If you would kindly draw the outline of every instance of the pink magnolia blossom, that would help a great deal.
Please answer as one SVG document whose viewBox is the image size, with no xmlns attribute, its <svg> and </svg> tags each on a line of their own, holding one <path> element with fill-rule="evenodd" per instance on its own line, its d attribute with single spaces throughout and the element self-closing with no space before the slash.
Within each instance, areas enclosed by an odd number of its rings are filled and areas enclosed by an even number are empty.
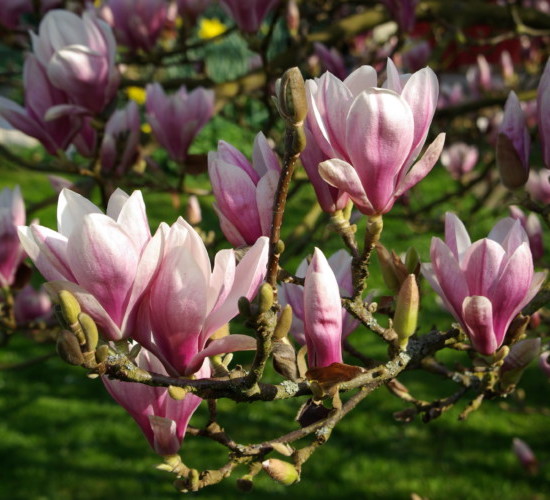
<svg viewBox="0 0 550 500">
<path fill-rule="evenodd" d="M 307 346 L 309 367 L 325 367 L 335 362 L 342 363 L 342 357 L 341 347 L 342 341 L 342 310 L 338 282 L 329 264 L 321 250 L 315 248 L 312 260 L 306 272 L 304 288 L 304 333 Z"/>
<path fill-rule="evenodd" d="M 414 72 L 426 66 L 432 53 L 432 49 L 429 42 L 426 40 L 421 40 L 410 47 L 407 51 L 403 53 L 403 62 L 407 69 Z"/>
<path fill-rule="evenodd" d="M 550 169 L 550 57 L 545 66 L 537 91 L 537 119 L 539 136 L 543 154 L 543 160 L 546 167 Z"/>
<path fill-rule="evenodd" d="M 431 264 L 423 264 L 422 272 L 469 337 L 474 348 L 483 355 L 491 355 L 502 345 L 509 325 L 526 304 L 535 296 L 546 276 L 546 273 L 534 273 L 533 262 L 527 236 L 519 221 L 509 218 L 504 219 L 497 223 L 488 236 L 472 244 L 463 223 L 453 214 L 447 212 L 445 222 L 445 242 L 438 238 L 433 238 L 431 246 Z"/>
<path fill-rule="evenodd" d="M 52 315 L 52 303 L 47 293 L 42 290 L 36 290 L 30 285 L 26 285 L 24 288 L 17 292 L 14 302 L 14 313 L 17 324 L 22 324 L 37 320 L 49 319 Z"/>
<path fill-rule="evenodd" d="M 121 44 L 134 50 L 141 49 L 148 52 L 153 49 L 169 17 L 169 4 L 164 0 L 106 0 L 99 9 L 100 16 L 113 28 L 117 39 Z"/>
<path fill-rule="evenodd" d="M 124 408 L 138 424 L 153 450 L 161 456 L 168 456 L 177 454 L 179 450 L 191 417 L 198 407 L 202 399 L 192 394 L 186 395 L 183 400 L 175 400 L 168 393 L 168 388 L 149 386 L 144 384 L 112 380 L 107 377 L 101 377 L 107 390 L 114 400 Z M 168 375 L 162 364 L 155 356 L 143 348 L 137 356 L 136 362 L 139 368 L 163 375 Z M 206 361 L 197 374 L 197 378 L 206 378 L 210 376 L 210 367 Z"/>
<path fill-rule="evenodd" d="M 0 193 L 0 286 L 5 287 L 10 286 L 14 281 L 17 269 L 25 257 L 25 253 L 19 241 L 17 233 L 17 226 L 25 223 L 26 218 L 25 209 L 19 186 L 17 186 L 13 189 L 5 187 Z"/>
<path fill-rule="evenodd" d="M 59 150 L 65 150 L 82 126 L 82 119 L 75 115 L 55 116 L 49 116 L 50 111 L 69 105 L 69 99 L 67 94 L 55 87 L 49 80 L 45 69 L 34 55 L 28 54 L 25 60 L 23 75 L 23 82 L 25 90 L 25 108 L 8 99 L 0 96 L 0 115 L 14 127 L 22 132 L 39 140 L 49 153 L 54 154 Z"/>
<path fill-rule="evenodd" d="M 535 262 L 542 258 L 544 254 L 542 226 L 538 217 L 535 213 L 530 213 L 527 217 L 519 207 L 515 206 L 510 206 L 509 208 L 511 217 L 519 221 L 527 234 L 532 255 Z"/>
<path fill-rule="evenodd" d="M 279 300 L 282 305 L 291 304 L 293 313 L 293 319 L 290 334 L 302 345 L 306 344 L 305 325 L 305 308 L 304 287 L 290 283 L 283 283 L 279 289 Z M 340 296 L 352 296 L 353 291 L 351 267 L 352 258 L 346 251 L 342 249 L 333 254 L 327 261 L 332 273 L 335 276 Z M 340 336 L 342 340 L 344 339 L 358 327 L 359 321 L 349 314 L 346 309 L 340 306 L 341 314 L 341 332 Z M 308 262 L 305 258 L 299 266 L 295 275 L 302 278 L 305 277 L 309 268 Z"/>
<path fill-rule="evenodd" d="M 189 146 L 195 137 L 214 114 L 214 92 L 200 87 L 188 93 L 184 85 L 173 96 L 167 96 L 159 83 L 147 85 L 146 90 L 147 94 L 146 101 L 147 119 L 157 140 L 168 152 L 174 160 L 182 162 L 186 159 Z"/>
<path fill-rule="evenodd" d="M 512 445 L 512 450 L 516 456 L 521 465 L 525 470 L 531 474 L 535 474 L 538 470 L 538 461 L 535 455 L 532 450 L 527 443 L 522 440 L 518 438 L 514 438 Z"/>
<path fill-rule="evenodd" d="M 141 192 L 136 191 L 130 196 L 117 188 L 109 200 L 106 216 L 90 201 L 74 192 L 64 189 L 59 196 L 57 215 L 58 232 L 36 224 L 19 227 L 19 235 L 24 248 L 46 280 L 52 281 L 45 286 L 53 295 L 64 289 L 73 293 L 85 311 L 93 317 L 100 327 L 103 335 L 110 340 L 117 340 L 130 336 L 134 327 L 139 301 L 148 286 L 157 267 L 162 248 L 162 231 L 151 237 Z"/>
<path fill-rule="evenodd" d="M 214 207 L 220 219 L 222 231 L 230 243 L 234 246 L 252 245 L 261 236 L 269 236 L 271 228 L 274 198 L 280 175 L 280 168 L 279 161 L 275 153 L 270 148 L 264 135 L 260 132 L 255 139 L 251 164 L 243 154 L 231 145 L 223 141 L 219 141 L 217 152 L 210 152 L 208 156 L 208 170 L 216 202 Z"/>
<path fill-rule="evenodd" d="M 280 0 L 220 0 L 221 4 L 238 26 L 240 30 L 249 33 L 253 33 L 257 32 L 268 12 L 278 4 Z"/>
<path fill-rule="evenodd" d="M 471 146 L 462 142 L 457 142 L 442 151 L 440 160 L 442 164 L 449 172 L 454 179 L 459 179 L 472 170 L 476 166 L 479 156 L 479 149 L 475 146 Z"/>
<path fill-rule="evenodd" d="M 125 108 L 115 111 L 109 119 L 105 127 L 103 140 L 100 150 L 100 158 L 102 171 L 115 173 L 116 175 L 121 176 L 132 167 L 137 157 L 140 135 L 140 119 L 138 106 L 135 101 L 130 101 Z"/>
<path fill-rule="evenodd" d="M 526 190 L 534 200 L 546 204 L 550 204 L 550 173 L 545 168 L 538 171 L 530 170 L 528 181 L 525 186 Z"/>
<path fill-rule="evenodd" d="M 244 335 L 229 335 L 206 344 L 213 334 L 238 314 L 238 299 L 243 296 L 252 299 L 265 276 L 268 254 L 268 238 L 261 237 L 236 266 L 234 250 L 221 250 L 216 254 L 213 270 L 203 241 L 198 234 L 187 222 L 180 218 L 170 229 L 163 228 L 165 239 L 163 257 L 157 274 L 141 311 L 141 325 L 150 325 L 151 330 L 143 327 L 134 337 L 157 356 L 171 374 L 189 375 L 197 371 L 205 357 L 224 352 L 255 349 L 256 343 L 254 338 Z"/>
<path fill-rule="evenodd" d="M 68 95 L 72 104 L 57 109 L 54 116 L 86 112 L 94 114 L 102 111 L 113 98 L 117 90 L 120 78 L 115 62 L 116 43 L 111 28 L 91 11 L 87 11 L 80 17 L 66 10 L 55 10 L 48 12 L 40 24 L 38 35 L 31 32 L 33 53 L 45 70 L 52 85 Z"/>
<path fill-rule="evenodd" d="M 495 84 L 492 73 L 490 64 L 489 63 L 484 55 L 481 54 L 477 56 L 476 62 L 476 66 L 469 68 L 466 75 L 469 84 L 472 92 L 475 95 L 495 89 Z"/>
<path fill-rule="evenodd" d="M 384 88 L 377 88 L 377 73 L 371 66 L 363 66 L 353 72 L 343 82 L 327 72 L 318 79 L 306 81 L 306 87 L 309 107 L 307 125 L 316 144 L 329 159 L 319 165 L 320 176 L 331 185 L 347 193 L 362 213 L 369 215 L 388 213 L 395 201 L 428 174 L 438 158 L 444 144 L 444 134 L 440 134 L 417 163 L 411 167 L 424 145 L 436 106 L 438 93 L 437 78 L 431 69 L 426 68 L 411 75 L 399 75 L 393 63 L 388 59 L 387 71 L 388 77 Z"/>
</svg>

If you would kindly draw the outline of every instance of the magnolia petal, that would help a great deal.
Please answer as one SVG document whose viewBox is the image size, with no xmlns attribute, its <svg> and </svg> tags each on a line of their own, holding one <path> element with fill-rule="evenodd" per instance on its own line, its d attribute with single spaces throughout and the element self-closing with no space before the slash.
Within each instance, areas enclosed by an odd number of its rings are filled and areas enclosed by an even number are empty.
<svg viewBox="0 0 550 500">
<path fill-rule="evenodd" d="M 151 238 L 151 234 L 147 218 L 144 200 L 141 191 L 134 191 L 130 197 L 126 201 L 122 207 L 117 218 L 117 222 L 133 240 L 138 248 L 142 249 Z"/>
<path fill-rule="evenodd" d="M 398 186 L 394 196 L 399 197 L 418 183 L 429 173 L 439 158 L 444 145 L 445 137 L 445 133 L 440 133 L 427 149 L 421 159 L 417 162 L 415 164 L 404 177 Z"/>
<path fill-rule="evenodd" d="M 362 65 L 351 73 L 343 82 L 350 91 L 353 97 L 357 96 L 361 92 L 368 88 L 377 86 L 377 72 L 372 66 L 366 65 Z"/>
<path fill-rule="evenodd" d="M 209 283 L 209 287 L 207 307 L 207 312 L 210 313 L 217 307 L 224 302 L 231 290 L 235 277 L 236 264 L 234 251 L 232 249 L 220 250 L 216 255 L 212 275 Z"/>
<path fill-rule="evenodd" d="M 475 295 L 490 296 L 490 291 L 496 283 L 503 266 L 506 264 L 506 254 L 503 248 L 495 241 L 484 238 L 472 244 L 465 253 L 460 263 L 460 266 L 464 273 L 467 281 L 470 295 Z"/>
<path fill-rule="evenodd" d="M 256 200 L 261 228 L 261 234 L 267 237 L 270 233 L 273 216 L 273 206 L 280 176 L 279 172 L 274 170 L 270 170 L 259 180 L 256 190 Z"/>
<path fill-rule="evenodd" d="M 224 353 L 248 350 L 256 350 L 257 346 L 256 340 L 252 337 L 246 335 L 232 334 L 209 342 L 208 346 L 195 355 L 190 362 L 186 372 L 188 375 L 196 372 L 203 362 L 204 359 L 208 357 Z"/>
<path fill-rule="evenodd" d="M 368 215 L 372 215 L 375 211 L 366 194 L 360 179 L 356 171 L 353 166 L 346 162 L 336 158 L 325 161 L 319 164 L 319 173 L 323 179 L 329 184 L 347 193 L 360 211 Z"/>
<path fill-rule="evenodd" d="M 462 257 L 467 248 L 471 246 L 471 239 L 462 221 L 452 212 L 447 212 L 445 215 L 445 242 L 460 263 Z"/>
<path fill-rule="evenodd" d="M 464 299 L 462 307 L 462 316 L 469 336 L 474 348 L 483 355 L 492 355 L 500 346 L 503 339 L 497 339 L 493 327 L 493 311 L 491 301 L 485 297 L 481 296 L 469 296 Z"/>
<path fill-rule="evenodd" d="M 81 226 L 85 215 L 94 213 L 101 214 L 101 210 L 90 201 L 81 195 L 71 190 L 64 188 L 59 195 L 57 211 L 57 215 L 58 231 L 68 239 L 75 227 Z"/>
<path fill-rule="evenodd" d="M 236 226 L 222 213 L 217 204 L 218 203 L 213 202 L 213 207 L 217 214 L 220 221 L 220 226 L 223 233 L 229 243 L 235 247 L 246 246 L 246 240 L 241 234 Z"/>
</svg>

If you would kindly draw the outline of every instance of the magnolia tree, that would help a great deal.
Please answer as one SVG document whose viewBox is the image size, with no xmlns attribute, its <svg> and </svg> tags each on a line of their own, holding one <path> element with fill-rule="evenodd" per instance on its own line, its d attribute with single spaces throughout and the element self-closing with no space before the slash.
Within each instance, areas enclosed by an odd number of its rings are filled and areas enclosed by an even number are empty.
<svg viewBox="0 0 550 500">
<path fill-rule="evenodd" d="M 262 470 L 286 486 L 299 480 L 308 460 L 343 418 L 371 393 L 385 386 L 404 403 L 397 420 L 433 419 L 459 404 L 463 420 L 486 399 L 511 395 L 528 363 L 540 357 L 541 370 L 550 374 L 544 312 L 538 311 L 546 302 L 543 227 L 550 225 L 550 64 L 545 60 L 550 39 L 550 6 L 544 1 L 461 3 L 462 17 L 455 22 L 454 2 L 357 2 L 253 0 L 5 1 L 0 5 L 1 41 L 14 57 L 3 61 L 5 97 L 0 97 L 0 115 L 8 125 L 37 141 L 32 157 L 13 141 L 0 146 L 4 164 L 49 174 L 57 192 L 57 229 L 27 221 L 20 188 L 5 187 L 0 194 L 0 282 L 2 286 L 1 330 L 4 347 L 15 332 L 45 336 L 55 341 L 60 358 L 99 378 L 113 399 L 129 412 L 180 491 L 196 491 L 235 473 L 246 490 Z M 232 417 L 215 411 L 219 398 L 260 405 L 265 401 L 292 400 L 299 411 L 293 431 L 276 437 L 267 428 L 263 442 L 241 443 L 221 426 Z M 432 239 L 429 255 L 421 257 L 413 247 L 402 256 L 384 247 L 383 220 L 395 211 Z M 255 133 L 251 160 L 216 127 L 217 150 L 191 154 L 196 136 L 217 115 Z M 431 401 L 417 400 L 399 380 L 401 373 L 418 369 L 453 382 L 457 390 L 448 397 Z M 181 446 L 186 434 L 215 440 L 228 459 L 222 468 L 198 471 Z M 439 164 L 449 170 L 450 193 L 420 207 L 410 203 L 411 191 Z M 169 193 L 175 210 L 152 230 L 142 193 Z M 495 221 L 487 237 L 472 242 L 461 216 L 476 214 L 486 203 Z M 448 316 L 444 329 L 423 327 L 421 302 L 435 292 Z M 296 198 L 310 184 L 318 200 L 301 222 L 285 211 L 287 199 Z M 377 336 L 388 348 L 380 360 L 352 346 L 357 336 Z M 468 213 L 442 213 L 442 204 L 473 192 L 479 201 Z M 387 291 L 378 294 L 366 288 L 374 253 Z M 190 418 L 200 405 L 207 405 L 210 417 L 203 428 L 189 427 Z M 527 467 L 537 462 L 527 444 L 518 439 L 513 446 Z M 440 351 L 466 351 L 460 366 L 439 361 Z M 28 285 L 34 267 L 46 281 L 41 292 Z M 233 364 L 233 352 L 254 351 L 251 363 Z M 218 214 L 218 226 L 205 227 L 200 209 Z M 342 248 L 329 256 L 325 245 L 340 240 Z M 498 29 L 484 24 L 487 16 L 498 20 Z M 311 242 L 321 225 L 330 229 Z M 231 331 L 238 317 L 241 334 Z M 177 217 L 183 199 L 186 215 Z M 303 259 L 297 270 L 288 263 Z"/>
</svg>

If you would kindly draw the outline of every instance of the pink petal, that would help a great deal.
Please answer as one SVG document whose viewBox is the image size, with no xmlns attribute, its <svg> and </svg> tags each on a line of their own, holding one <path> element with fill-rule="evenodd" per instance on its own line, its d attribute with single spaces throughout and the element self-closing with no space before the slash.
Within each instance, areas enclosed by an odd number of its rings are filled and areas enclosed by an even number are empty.
<svg viewBox="0 0 550 500">
<path fill-rule="evenodd" d="M 89 200 L 74 191 L 67 189 L 63 189 L 59 196 L 57 210 L 57 217 L 58 231 L 68 239 L 75 227 L 81 226 L 84 216 L 93 213 L 102 214 L 101 210 Z"/>
<path fill-rule="evenodd" d="M 453 213 L 447 212 L 445 215 L 445 243 L 451 250 L 459 262 L 461 261 L 464 253 L 471 245 L 471 241 L 468 233 L 462 221 Z"/>
<path fill-rule="evenodd" d="M 360 179 L 356 171 L 353 166 L 346 162 L 336 158 L 325 161 L 319 164 L 319 173 L 323 180 L 338 189 L 348 193 L 350 197 L 357 206 L 360 211 L 368 215 L 376 213 L 366 194 Z"/>
<path fill-rule="evenodd" d="M 493 329 L 493 313 L 491 301 L 485 297 L 479 296 L 471 296 L 464 299 L 462 310 L 463 320 L 472 343 L 475 349 L 482 354 L 487 355 L 492 355 L 501 344 L 503 339 L 496 339 L 495 333 Z"/>
<path fill-rule="evenodd" d="M 492 240 L 485 238 L 471 245 L 465 253 L 460 263 L 461 268 L 465 274 L 468 283 L 469 295 L 478 295 L 489 296 L 489 292 L 494 286 L 500 273 L 502 268 L 506 263 L 504 249 L 497 243 Z"/>
<path fill-rule="evenodd" d="M 256 190 L 256 200 L 261 228 L 261 235 L 268 236 L 270 235 L 273 216 L 273 206 L 280 176 L 279 171 L 271 170 L 259 180 Z"/>
<path fill-rule="evenodd" d="M 350 74 L 343 82 L 350 91 L 353 97 L 357 96 L 361 92 L 371 87 L 377 87 L 377 75 L 376 71 L 372 66 L 366 65 L 362 65 Z"/>
</svg>

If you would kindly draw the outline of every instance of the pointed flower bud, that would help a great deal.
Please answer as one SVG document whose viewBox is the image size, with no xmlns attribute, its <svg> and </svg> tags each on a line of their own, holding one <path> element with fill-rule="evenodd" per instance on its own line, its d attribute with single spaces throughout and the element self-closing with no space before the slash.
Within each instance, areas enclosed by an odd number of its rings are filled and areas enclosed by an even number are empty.
<svg viewBox="0 0 550 500">
<path fill-rule="evenodd" d="M 17 324 L 22 324 L 39 320 L 49 320 L 52 315 L 52 303 L 47 293 L 42 290 L 37 291 L 30 285 L 26 285 L 23 289 L 17 292 L 14 302 L 14 312 Z"/>
<path fill-rule="evenodd" d="M 398 335 L 399 343 L 401 349 L 406 349 L 409 337 L 416 331 L 418 319 L 419 299 L 419 292 L 415 274 L 409 274 L 403 283 L 401 287 L 397 298 L 395 315 L 393 321 L 393 328 Z"/>
<path fill-rule="evenodd" d="M 84 313 L 80 313 L 78 316 L 78 320 L 82 328 L 86 342 L 86 352 L 94 351 L 98 345 L 99 337 L 97 326 L 92 318 L 88 314 Z"/>
<path fill-rule="evenodd" d="M 262 467 L 269 476 L 276 481 L 286 486 L 288 486 L 300 480 L 298 472 L 295 466 L 285 461 L 278 459 L 269 459 L 262 462 Z"/>
<path fill-rule="evenodd" d="M 487 237 L 472 244 L 463 223 L 453 214 L 447 212 L 445 222 L 445 241 L 433 237 L 430 251 L 431 263 L 422 265 L 422 272 L 434 289 L 439 294 L 447 308 L 460 323 L 472 342 L 474 349 L 485 355 L 491 355 L 502 345 L 509 326 L 518 313 L 529 303 L 539 290 L 547 273 L 534 273 L 532 256 L 529 247 L 528 238 L 519 221 L 509 218 L 504 219 L 498 222 Z"/>
<path fill-rule="evenodd" d="M 277 102 L 277 107 L 281 115 L 286 122 L 292 125 L 298 125 L 302 123 L 306 117 L 308 108 L 307 103 L 304 80 L 300 71 L 296 66 L 285 71 L 281 78 L 277 80 L 275 86 Z"/>
<path fill-rule="evenodd" d="M 539 365 L 541 369 L 546 376 L 550 377 L 550 351 L 547 351 L 542 354 L 541 355 L 539 359 Z"/>
<path fill-rule="evenodd" d="M 69 327 L 78 323 L 78 316 L 81 312 L 81 308 L 79 303 L 75 296 L 70 292 L 66 290 L 61 290 L 58 295 L 59 303 L 61 307 L 61 311 L 64 319 Z"/>
<path fill-rule="evenodd" d="M 187 201 L 186 208 L 186 218 L 189 223 L 194 226 L 199 225 L 202 220 L 202 213 L 199 201 L 196 195 L 190 195 Z"/>
<path fill-rule="evenodd" d="M 518 98 L 515 93 L 511 91 L 505 104 L 504 115 L 499 131 L 496 149 L 496 159 L 502 182 L 509 189 L 516 189 L 523 186 L 527 182 L 529 175 L 529 163 L 530 139 L 525 121 L 525 117 Z"/>
<path fill-rule="evenodd" d="M 79 342 L 75 335 L 71 332 L 63 329 L 59 334 L 56 343 L 56 348 L 59 355 L 66 363 L 77 366 L 81 365 L 84 361 Z"/>
</svg>

